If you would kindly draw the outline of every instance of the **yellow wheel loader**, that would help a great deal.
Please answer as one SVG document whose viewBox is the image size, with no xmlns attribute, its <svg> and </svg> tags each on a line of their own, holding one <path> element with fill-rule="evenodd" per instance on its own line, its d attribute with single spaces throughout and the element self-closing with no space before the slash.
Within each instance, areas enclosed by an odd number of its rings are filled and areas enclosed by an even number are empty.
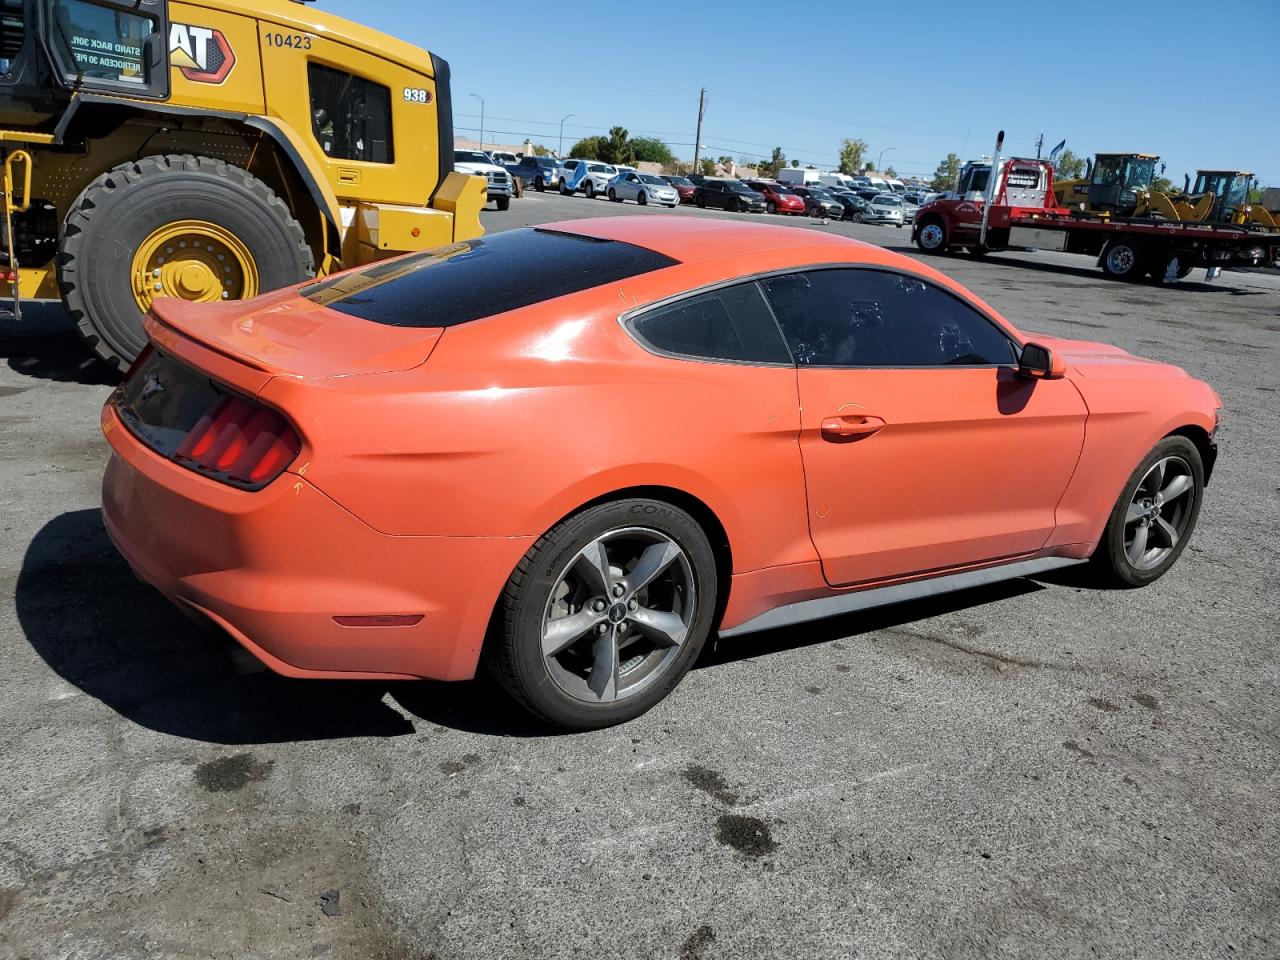
<svg viewBox="0 0 1280 960">
<path fill-rule="evenodd" d="M 1149 192 L 1156 174 L 1156 167 L 1160 160 L 1159 156 L 1137 153 L 1096 154 L 1090 162 L 1083 178 L 1054 181 L 1054 192 L 1058 205 L 1089 214 L 1131 216 L 1138 205 L 1140 193 Z"/>
<path fill-rule="evenodd" d="M 482 235 L 478 214 L 486 199 L 485 179 L 453 173 L 453 136 L 448 64 L 413 45 L 288 0 L 0 0 L 0 165 L 3 171 L 0 277 L 10 283 L 16 311 L 24 298 L 63 298 L 87 342 L 109 363 L 125 367 L 145 346 L 140 318 L 156 298 L 175 297 L 204 302 L 245 298 L 342 268 Z"/>
</svg>

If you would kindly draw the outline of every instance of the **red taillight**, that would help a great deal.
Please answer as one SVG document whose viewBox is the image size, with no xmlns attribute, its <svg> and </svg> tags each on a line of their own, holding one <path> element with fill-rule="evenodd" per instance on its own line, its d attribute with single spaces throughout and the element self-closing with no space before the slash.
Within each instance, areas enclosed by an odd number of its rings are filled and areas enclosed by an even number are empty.
<svg viewBox="0 0 1280 960">
<path fill-rule="evenodd" d="M 261 486 L 278 477 L 301 450 L 300 440 L 291 425 L 274 410 L 239 396 L 222 395 L 214 406 L 197 421 L 173 454 L 173 459 L 191 468 L 237 485 L 255 487 Z"/>
</svg>

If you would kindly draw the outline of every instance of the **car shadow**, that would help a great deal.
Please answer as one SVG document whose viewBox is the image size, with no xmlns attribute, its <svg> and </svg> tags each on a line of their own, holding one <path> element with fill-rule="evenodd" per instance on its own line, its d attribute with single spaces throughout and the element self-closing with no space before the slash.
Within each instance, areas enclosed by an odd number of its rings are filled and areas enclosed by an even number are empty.
<svg viewBox="0 0 1280 960">
<path fill-rule="evenodd" d="M 418 723 L 490 736 L 545 737 L 563 733 L 532 718 L 512 702 L 485 673 L 468 682 L 293 680 L 268 672 L 234 642 L 189 620 L 153 588 L 137 580 L 110 541 L 97 510 L 81 510 L 57 516 L 38 532 L 26 551 L 14 594 L 18 620 L 31 646 L 57 675 L 128 720 L 161 733 L 210 743 L 237 745 L 412 735 Z M 700 669 L 858 636 L 1044 589 L 1038 582 L 1020 579 L 709 644 L 696 666 Z"/>
<path fill-rule="evenodd" d="M 530 736 L 551 733 L 524 716 L 487 681 L 463 683 L 292 680 L 268 672 L 230 640 L 189 620 L 153 588 L 138 581 L 110 542 L 97 510 L 82 510 L 57 516 L 38 532 L 26 551 L 14 594 L 18 620 L 31 646 L 57 675 L 134 723 L 159 732 L 211 743 L 240 745 L 360 737 L 388 737 L 414 734 L 416 720 L 477 732 L 509 736 Z"/>
<path fill-rule="evenodd" d="M 15 372 L 25 377 L 62 382 L 71 382 L 89 385 L 114 385 L 120 381 L 122 374 L 98 358 L 79 335 L 70 316 L 60 302 L 40 301 L 23 304 L 21 322 L 8 309 L 0 309 L 0 358 Z"/>
</svg>

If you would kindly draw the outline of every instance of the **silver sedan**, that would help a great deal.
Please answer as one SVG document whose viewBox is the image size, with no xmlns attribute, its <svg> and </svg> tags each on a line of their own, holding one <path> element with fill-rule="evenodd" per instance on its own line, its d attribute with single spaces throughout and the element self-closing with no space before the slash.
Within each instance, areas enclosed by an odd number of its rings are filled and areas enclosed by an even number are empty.
<svg viewBox="0 0 1280 960">
<path fill-rule="evenodd" d="M 633 171 L 620 174 L 609 182 L 606 193 L 609 199 L 616 202 L 631 199 L 642 205 L 652 202 L 674 208 L 679 204 L 679 196 L 676 189 L 656 175 Z"/>
</svg>

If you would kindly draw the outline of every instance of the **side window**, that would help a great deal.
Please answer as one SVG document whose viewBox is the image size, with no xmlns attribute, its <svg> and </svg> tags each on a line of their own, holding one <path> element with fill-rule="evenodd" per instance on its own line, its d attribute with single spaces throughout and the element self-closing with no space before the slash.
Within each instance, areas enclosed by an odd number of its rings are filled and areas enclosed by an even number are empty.
<svg viewBox="0 0 1280 960">
<path fill-rule="evenodd" d="M 854 367 L 908 367 L 1012 364 L 1015 360 L 1014 347 L 1004 333 L 981 314 L 949 293 L 912 276 L 876 270 L 832 269 L 789 274 L 760 281 L 796 360 L 799 365 Z"/>
<path fill-rule="evenodd" d="M 342 71 L 311 62 L 308 69 L 314 135 L 329 158 L 388 164 L 394 162 L 392 127 L 391 97 L 389 88 Z"/>
<path fill-rule="evenodd" d="M 56 56 L 69 74 L 82 78 L 133 87 L 144 87 L 149 81 L 145 43 L 157 27 L 157 21 L 152 17 L 131 13 L 116 7 L 101 6 L 88 0 L 55 0 L 52 6 L 52 38 Z"/>
<path fill-rule="evenodd" d="M 699 359 L 763 363 L 791 364 L 791 358 L 759 289 L 755 283 L 745 283 L 679 301 L 653 310 L 629 321 L 628 326 L 643 344 L 658 352 Z"/>
</svg>

